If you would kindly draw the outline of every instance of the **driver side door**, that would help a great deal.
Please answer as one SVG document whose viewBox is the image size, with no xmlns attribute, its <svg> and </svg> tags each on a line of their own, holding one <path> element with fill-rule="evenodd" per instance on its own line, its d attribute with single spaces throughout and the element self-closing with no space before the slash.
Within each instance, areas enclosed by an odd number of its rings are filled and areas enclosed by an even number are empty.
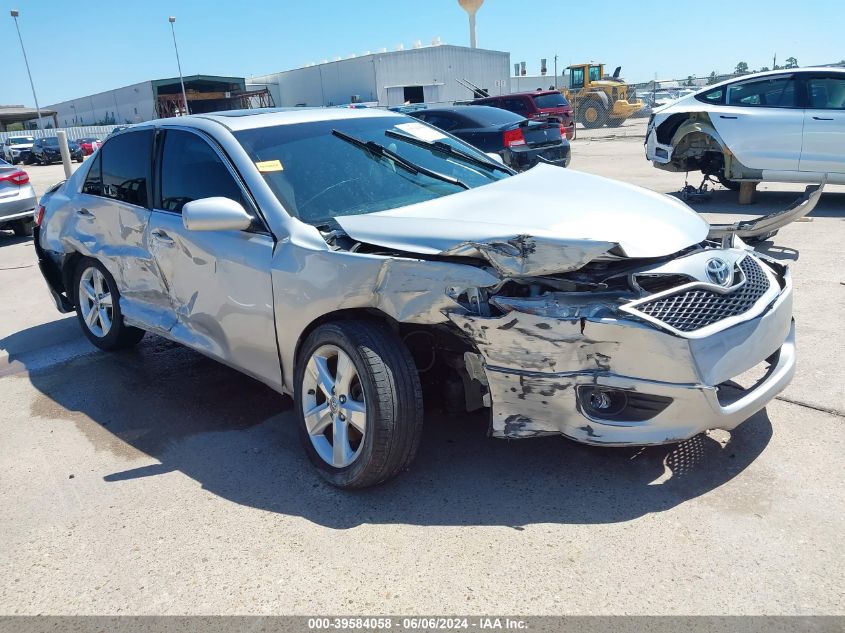
<svg viewBox="0 0 845 633">
<path fill-rule="evenodd" d="M 270 266 L 274 248 L 274 240 L 236 171 L 214 141 L 196 130 L 167 128 L 160 133 L 157 153 L 154 206 L 148 228 L 150 249 L 156 261 L 160 275 L 168 290 L 177 321 L 169 333 L 173 339 L 244 372 L 277 389 L 281 388 L 281 372 L 276 339 Z M 193 200 L 218 196 L 236 200 L 255 219 L 248 230 L 187 230 L 181 216 L 184 205 Z"/>
</svg>

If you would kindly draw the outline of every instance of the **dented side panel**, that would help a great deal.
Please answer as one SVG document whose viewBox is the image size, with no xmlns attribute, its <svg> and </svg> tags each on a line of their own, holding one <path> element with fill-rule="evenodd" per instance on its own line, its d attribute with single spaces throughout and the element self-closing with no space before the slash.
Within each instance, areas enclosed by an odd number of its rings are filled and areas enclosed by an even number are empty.
<svg viewBox="0 0 845 633">
<path fill-rule="evenodd" d="M 325 250 L 309 250 L 290 243 L 278 245 L 272 267 L 272 280 L 275 299 L 279 353 L 285 373 L 284 380 L 285 390 L 292 393 L 296 348 L 302 334 L 312 323 L 323 317 L 343 310 L 366 309 L 376 310 L 395 320 L 406 323 L 434 324 L 447 322 L 447 314 L 462 314 L 468 311 L 456 298 L 468 288 L 481 288 L 495 285 L 500 279 L 483 269 L 468 265 Z"/>
<path fill-rule="evenodd" d="M 166 287 L 175 321 L 167 336 L 218 360 L 233 366 L 277 389 L 281 389 L 281 372 L 276 345 L 273 299 L 270 268 L 273 255 L 274 241 L 269 235 L 236 231 L 191 231 L 185 228 L 180 215 L 154 210 L 147 230 L 150 247 L 160 278 Z"/>
</svg>

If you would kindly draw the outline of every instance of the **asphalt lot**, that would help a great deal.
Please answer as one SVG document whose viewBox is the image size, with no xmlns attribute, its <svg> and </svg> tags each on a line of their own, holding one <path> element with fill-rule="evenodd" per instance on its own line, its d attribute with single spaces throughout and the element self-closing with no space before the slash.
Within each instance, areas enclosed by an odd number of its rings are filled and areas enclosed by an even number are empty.
<svg viewBox="0 0 845 633">
<path fill-rule="evenodd" d="M 52 305 L 35 263 L 31 241 L 0 235 L 0 535 L 0 614 L 375 614 L 843 614 L 845 512 L 843 452 L 845 396 L 841 355 L 845 346 L 845 280 L 841 258 L 845 231 L 845 187 L 830 187 L 810 219 L 787 226 L 761 250 L 793 263 L 799 355 L 798 376 L 779 399 L 731 433 L 713 432 L 677 445 L 640 450 L 589 448 L 558 438 L 511 441 L 486 439 L 484 419 L 427 413 L 423 443 L 413 469 L 388 485 L 351 495 L 331 488 L 314 475 L 297 440 L 291 402 L 241 374 L 151 335 L 134 351 L 100 354 L 84 339 L 73 316 L 60 315 Z M 670 193 L 683 186 L 684 176 L 655 170 L 642 158 L 643 119 L 612 130 L 582 132 L 573 145 L 573 167 Z M 713 221 L 764 214 L 787 206 L 804 187 L 763 185 L 756 205 L 738 207 L 735 194 L 722 189 L 695 207 Z M 58 166 L 27 168 L 38 192 L 63 176 Z"/>
</svg>

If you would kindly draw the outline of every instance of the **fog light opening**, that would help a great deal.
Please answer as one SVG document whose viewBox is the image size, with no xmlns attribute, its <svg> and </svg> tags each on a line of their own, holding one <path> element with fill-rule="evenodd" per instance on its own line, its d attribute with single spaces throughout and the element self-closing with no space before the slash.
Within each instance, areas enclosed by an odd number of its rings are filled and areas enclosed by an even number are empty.
<svg viewBox="0 0 845 633">
<path fill-rule="evenodd" d="M 616 415 L 623 411 L 627 404 L 627 396 L 625 391 L 590 388 L 582 390 L 582 404 L 589 413 L 598 417 L 606 417 Z"/>
</svg>

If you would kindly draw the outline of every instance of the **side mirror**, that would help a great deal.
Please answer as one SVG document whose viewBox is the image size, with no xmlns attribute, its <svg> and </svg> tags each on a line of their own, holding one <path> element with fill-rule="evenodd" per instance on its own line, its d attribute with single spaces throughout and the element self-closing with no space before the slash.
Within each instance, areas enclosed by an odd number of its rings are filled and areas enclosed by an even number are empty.
<svg viewBox="0 0 845 633">
<path fill-rule="evenodd" d="M 249 228 L 252 223 L 252 218 L 246 211 L 240 203 L 225 197 L 210 197 L 192 201 L 185 204 L 182 209 L 182 217 L 185 228 L 192 231 L 209 231 L 244 230 Z"/>
</svg>

